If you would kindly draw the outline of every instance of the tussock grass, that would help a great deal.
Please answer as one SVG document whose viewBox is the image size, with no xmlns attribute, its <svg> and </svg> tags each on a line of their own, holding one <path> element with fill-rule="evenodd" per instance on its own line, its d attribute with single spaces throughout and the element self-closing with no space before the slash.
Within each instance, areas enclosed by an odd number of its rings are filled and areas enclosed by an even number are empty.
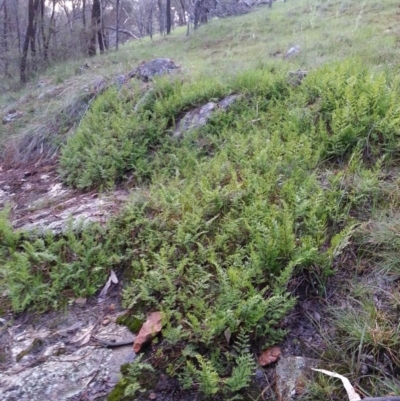
<svg viewBox="0 0 400 401">
<path fill-rule="evenodd" d="M 344 283 L 349 296 L 339 301 L 339 304 L 330 308 L 330 319 L 328 328 L 320 327 L 320 332 L 325 342 L 326 350 L 321 356 L 329 369 L 346 375 L 360 393 L 365 396 L 398 395 L 400 382 L 396 373 L 397 369 L 400 347 L 398 318 L 399 319 L 396 297 L 390 284 L 382 274 L 374 272 L 366 276 L 355 276 L 350 283 Z M 339 381 L 327 378 L 323 375 L 317 375 L 309 385 L 306 394 L 300 399 L 321 401 L 328 398 L 336 401 L 347 397 L 342 385 Z"/>
</svg>

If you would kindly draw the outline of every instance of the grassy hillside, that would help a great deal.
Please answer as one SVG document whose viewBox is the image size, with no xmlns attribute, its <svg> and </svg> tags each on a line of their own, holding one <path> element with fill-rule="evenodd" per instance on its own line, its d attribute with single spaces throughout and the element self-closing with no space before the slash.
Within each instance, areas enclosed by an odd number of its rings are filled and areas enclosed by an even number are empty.
<svg viewBox="0 0 400 401">
<path fill-rule="evenodd" d="M 157 350 L 129 368 L 118 391 L 125 391 L 128 400 L 138 395 L 143 370 L 148 376 L 149 364 L 179 380 L 183 389 L 195 390 L 205 399 L 236 399 L 261 396 L 248 393 L 256 367 L 254 356 L 266 347 L 281 343 L 288 329 L 282 321 L 296 303 L 296 282 L 313 297 L 324 298 L 328 306 L 322 322 L 316 320 L 325 343 L 320 355 L 328 367 L 348 375 L 363 395 L 399 394 L 398 362 L 400 357 L 398 280 L 399 204 L 400 97 L 398 3 L 390 0 L 379 4 L 369 1 L 275 2 L 272 9 L 261 8 L 245 16 L 212 21 L 187 38 L 179 28 L 169 37 L 128 43 L 121 51 L 90 60 L 90 68 L 82 75 L 74 75 L 77 65 L 56 66 L 39 79 L 51 80 L 65 88 L 50 103 L 36 99 L 42 89 L 32 86 L 2 95 L 2 104 L 24 97 L 17 105 L 26 112 L 20 123 L 1 128 L 5 149 L 27 143 L 20 139 L 30 137 L 30 157 L 42 146 L 52 152 L 60 147 L 60 178 L 67 184 L 80 189 L 111 190 L 121 184 L 129 187 L 133 192 L 122 213 L 102 227 L 95 226 L 61 236 L 39 236 L 13 231 L 4 212 L 0 224 L 1 285 L 13 311 L 44 310 L 66 304 L 69 296 L 92 296 L 104 283 L 111 268 L 125 276 L 124 304 L 129 312 L 124 322 L 141 322 L 149 311 L 162 310 L 165 325 Z M 84 94 L 82 86 L 100 76 L 110 80 L 141 62 L 158 56 L 169 57 L 182 66 L 182 75 L 162 78 L 147 86 L 134 82 L 120 89 L 112 87 L 93 100 L 81 121 L 84 108 L 67 108 Z M 188 132 L 181 141 L 171 136 L 174 124 L 182 114 L 211 100 L 219 100 L 233 93 L 240 98 L 227 112 L 217 111 L 205 127 Z M 339 384 L 320 377 L 311 384 L 303 399 L 320 400 L 345 398 Z M 310 71 L 301 83 L 294 84 L 287 73 L 301 69 Z M 294 44 L 302 46 L 298 57 L 284 60 L 285 51 Z M 330 299 L 331 285 L 339 293 Z"/>
</svg>

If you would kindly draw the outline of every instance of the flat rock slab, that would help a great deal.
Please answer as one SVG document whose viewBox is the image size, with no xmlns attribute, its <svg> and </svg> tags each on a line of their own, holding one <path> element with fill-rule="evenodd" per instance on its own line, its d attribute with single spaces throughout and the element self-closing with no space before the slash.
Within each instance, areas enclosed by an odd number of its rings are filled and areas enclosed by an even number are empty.
<svg viewBox="0 0 400 401">
<path fill-rule="evenodd" d="M 119 206 L 128 196 L 127 192 L 123 191 L 116 191 L 107 195 L 102 195 L 97 193 L 91 194 L 78 194 L 74 191 L 62 187 L 60 183 L 49 187 L 46 195 L 38 199 L 29 207 L 25 216 L 13 222 L 14 227 L 28 231 L 37 231 L 41 232 L 49 230 L 56 234 L 65 231 L 72 222 L 72 229 L 92 222 L 105 222 L 118 210 Z M 35 205 L 42 205 L 46 203 L 47 207 L 39 208 L 35 212 Z M 29 214 L 29 209 L 33 210 Z"/>
<path fill-rule="evenodd" d="M 280 359 L 276 368 L 276 390 L 279 401 L 291 401 L 303 393 L 305 389 L 307 380 L 311 377 L 312 372 L 311 368 L 316 368 L 320 362 L 319 360 L 315 359 L 296 356 L 288 356 Z"/>
<path fill-rule="evenodd" d="M 67 401 L 80 398 L 84 394 L 91 399 L 96 399 L 100 395 L 108 394 L 120 378 L 120 365 L 132 362 L 136 355 L 131 345 L 109 348 L 102 346 L 101 341 L 114 342 L 133 343 L 135 337 L 128 329 L 115 323 L 116 318 L 120 313 L 108 314 L 102 307 L 95 305 L 82 310 L 78 308 L 64 316 L 54 313 L 42 316 L 39 320 L 27 325 L 23 323 L 4 327 L 0 333 L 1 347 L 7 346 L 6 363 L 0 374 L 0 392 L 2 401 Z M 104 317 L 109 321 L 104 325 Z"/>
</svg>

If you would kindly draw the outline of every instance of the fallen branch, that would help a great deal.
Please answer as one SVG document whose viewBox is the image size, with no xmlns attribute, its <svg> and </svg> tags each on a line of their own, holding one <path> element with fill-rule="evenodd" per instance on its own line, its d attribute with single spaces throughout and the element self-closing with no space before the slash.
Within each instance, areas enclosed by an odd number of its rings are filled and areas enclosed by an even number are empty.
<svg viewBox="0 0 400 401">
<path fill-rule="evenodd" d="M 126 35 L 135 39 L 139 40 L 139 38 L 131 32 L 127 30 L 118 28 L 118 31 Z M 117 31 L 117 29 L 115 28 L 110 26 L 106 26 L 105 28 L 110 30 Z"/>
<path fill-rule="evenodd" d="M 362 401 L 400 401 L 400 396 L 389 396 L 385 397 L 368 397 L 363 399 Z"/>
</svg>

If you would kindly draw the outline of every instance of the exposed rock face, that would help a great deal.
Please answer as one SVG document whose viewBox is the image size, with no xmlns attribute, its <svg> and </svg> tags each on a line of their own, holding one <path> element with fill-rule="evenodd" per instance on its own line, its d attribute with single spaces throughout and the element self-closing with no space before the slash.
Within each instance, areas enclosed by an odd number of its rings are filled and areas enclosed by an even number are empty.
<svg viewBox="0 0 400 401">
<path fill-rule="evenodd" d="M 135 339 L 134 346 L 133 346 L 135 353 L 140 352 L 143 346 L 154 338 L 157 334 L 161 332 L 162 328 L 162 321 L 161 323 L 162 317 L 161 312 L 152 312 L 148 317 Z"/>
<path fill-rule="evenodd" d="M 174 137 L 179 138 L 183 137 L 184 133 L 191 129 L 199 128 L 205 125 L 210 117 L 213 111 L 215 111 L 217 107 L 217 104 L 213 102 L 210 102 L 202 106 L 188 112 L 181 120 L 178 125 L 178 129 L 174 132 Z"/>
<path fill-rule="evenodd" d="M 49 230 L 56 234 L 65 231 L 69 226 L 72 218 L 72 229 L 92 222 L 96 222 L 105 223 L 118 209 L 118 205 L 128 197 L 126 191 L 117 191 L 107 196 L 80 194 L 76 196 L 73 191 L 58 183 L 49 188 L 48 192 L 43 197 L 38 199 L 31 207 L 32 211 L 27 210 L 25 216 L 13 222 L 15 228 L 31 231 L 35 230 L 41 232 Z M 44 209 L 34 205 L 42 205 L 49 205 Z"/>
<path fill-rule="evenodd" d="M 214 102 L 210 102 L 206 104 L 188 112 L 179 122 L 173 136 L 176 138 L 182 138 L 186 132 L 190 130 L 199 128 L 206 125 L 213 112 L 214 112 L 218 109 L 226 110 L 238 99 L 239 95 L 230 95 L 217 103 Z"/>
<path fill-rule="evenodd" d="M 317 367 L 320 361 L 316 359 L 294 356 L 290 356 L 281 358 L 276 367 L 276 390 L 279 401 L 291 401 L 303 393 L 305 389 L 307 379 L 311 376 L 312 372 L 311 368 Z"/>
<path fill-rule="evenodd" d="M 143 63 L 136 68 L 132 71 L 127 74 L 129 78 L 135 77 L 145 82 L 152 80 L 155 76 L 159 76 L 164 75 L 170 73 L 179 68 L 171 59 L 167 58 L 156 58 L 156 59 Z"/>
<path fill-rule="evenodd" d="M 130 345 L 110 349 L 103 346 L 99 346 L 92 340 L 95 338 L 100 341 L 134 341 L 134 336 L 126 327 L 117 325 L 115 321 L 116 315 L 108 315 L 109 322 L 108 326 L 94 325 L 96 321 L 74 314 L 65 317 L 61 316 L 41 320 L 43 328 L 37 331 L 36 326 L 25 327 L 22 332 L 20 325 L 10 327 L 6 330 L 0 330 L 0 341 L 9 347 L 6 358 L 10 363 L 3 365 L 3 369 L 0 373 L 0 392 L 2 401 L 67 401 L 80 398 L 85 394 L 85 399 L 97 399 L 96 394 L 107 394 L 120 378 L 120 366 L 135 359 L 135 355 Z M 88 312 L 95 316 L 101 313 L 98 306 Z M 63 322 L 57 326 L 58 321 Z"/>
</svg>

